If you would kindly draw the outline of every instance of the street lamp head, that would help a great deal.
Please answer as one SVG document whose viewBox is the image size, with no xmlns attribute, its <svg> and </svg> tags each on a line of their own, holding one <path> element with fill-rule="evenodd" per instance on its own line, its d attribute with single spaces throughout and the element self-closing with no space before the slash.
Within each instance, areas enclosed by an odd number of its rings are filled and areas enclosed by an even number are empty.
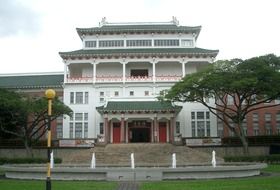
<svg viewBox="0 0 280 190">
<path fill-rule="evenodd" d="M 49 89 L 45 91 L 45 95 L 47 99 L 53 99 L 54 98 L 56 94 L 54 90 L 53 89 Z"/>
</svg>

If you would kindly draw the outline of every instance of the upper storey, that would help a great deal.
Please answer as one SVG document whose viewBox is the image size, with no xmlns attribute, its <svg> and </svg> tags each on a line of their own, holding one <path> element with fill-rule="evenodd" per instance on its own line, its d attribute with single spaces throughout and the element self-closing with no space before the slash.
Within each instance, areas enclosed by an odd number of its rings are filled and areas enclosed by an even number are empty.
<svg viewBox="0 0 280 190">
<path fill-rule="evenodd" d="M 83 43 L 83 49 L 105 49 L 112 48 L 116 49 L 120 48 L 155 48 L 174 47 L 191 48 L 195 47 L 195 43 L 198 36 L 200 32 L 201 26 L 192 27 L 184 26 L 179 26 L 178 22 L 175 18 L 170 22 L 144 23 L 107 23 L 104 17 L 101 22 L 99 27 L 87 28 L 77 28 L 77 31 Z"/>
</svg>

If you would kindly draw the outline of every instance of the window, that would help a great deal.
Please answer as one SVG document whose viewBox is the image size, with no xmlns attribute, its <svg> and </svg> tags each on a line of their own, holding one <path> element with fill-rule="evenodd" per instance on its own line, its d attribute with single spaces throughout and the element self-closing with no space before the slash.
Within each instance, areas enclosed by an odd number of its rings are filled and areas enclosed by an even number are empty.
<svg viewBox="0 0 280 190">
<path fill-rule="evenodd" d="M 84 138 L 88 138 L 88 113 L 74 113 L 74 118 L 70 119 L 70 138 L 74 138 L 74 137 L 79 139 Z"/>
<path fill-rule="evenodd" d="M 85 41 L 85 47 L 96 47 L 96 41 Z"/>
<path fill-rule="evenodd" d="M 145 91 L 144 94 L 145 96 L 149 96 L 149 91 Z"/>
<path fill-rule="evenodd" d="M 115 91 L 114 94 L 115 97 L 118 97 L 119 96 L 119 92 L 117 91 Z"/>
<path fill-rule="evenodd" d="M 70 126 L 69 131 L 70 129 L 69 133 L 69 137 L 72 138 L 73 138 L 73 123 L 70 123 Z"/>
<path fill-rule="evenodd" d="M 59 116 L 58 118 L 57 116 L 56 123 L 57 121 L 56 132 L 56 137 L 59 138 L 63 138 L 63 116 Z"/>
<path fill-rule="evenodd" d="M 148 77 L 148 69 L 133 69 L 135 70 L 131 70 L 131 76 L 138 77 Z"/>
<path fill-rule="evenodd" d="M 179 46 L 179 40 L 175 39 L 161 39 L 157 40 L 154 40 L 154 46 Z"/>
<path fill-rule="evenodd" d="M 152 46 L 152 40 L 127 40 L 126 42 L 126 46 L 131 47 L 141 47 L 148 46 Z"/>
<path fill-rule="evenodd" d="M 76 104 L 83 104 L 83 92 L 76 92 Z"/>
<path fill-rule="evenodd" d="M 227 98 L 227 105 L 233 105 L 234 104 L 234 100 L 232 96 L 228 95 Z"/>
<path fill-rule="evenodd" d="M 100 41 L 99 42 L 99 47 L 123 47 L 124 45 L 124 41 L 122 40 L 102 40 Z"/>
<path fill-rule="evenodd" d="M 83 103 L 88 104 L 88 100 L 89 96 L 88 92 L 85 92 L 85 102 Z"/>
<path fill-rule="evenodd" d="M 105 100 L 104 95 L 106 94 L 102 91 L 100 91 L 99 93 L 100 99 L 99 97 L 99 102 L 104 102 Z"/>
<path fill-rule="evenodd" d="M 271 113 L 265 113 L 265 119 L 264 117 L 265 121 L 265 125 L 266 135 L 271 135 L 272 133 L 272 127 L 271 123 L 272 115 Z"/>
<path fill-rule="evenodd" d="M 82 138 L 82 125 L 84 125 L 80 122 L 76 122 L 78 123 L 75 123 L 75 138 Z"/>
<path fill-rule="evenodd" d="M 181 46 L 186 47 L 192 47 L 193 45 L 193 40 L 189 39 L 185 39 L 181 40 Z"/>
<path fill-rule="evenodd" d="M 88 92 L 70 92 L 70 104 L 88 104 L 89 94 Z"/>
<path fill-rule="evenodd" d="M 62 123 L 58 123 L 60 124 L 57 124 L 56 128 L 56 132 L 57 134 L 56 135 L 58 139 L 61 138 L 63 138 L 63 127 Z"/>
<path fill-rule="evenodd" d="M 211 132 L 210 119 L 210 115 L 209 111 L 200 111 L 196 112 L 191 112 L 191 117 L 192 137 L 199 137 L 210 136 Z"/>
<path fill-rule="evenodd" d="M 73 104 L 74 104 L 74 92 L 70 92 L 70 103 Z"/>
<path fill-rule="evenodd" d="M 279 111 L 276 115 L 276 125 L 277 133 L 280 134 L 280 113 Z"/>
<path fill-rule="evenodd" d="M 130 91 L 129 94 L 130 96 L 134 96 L 134 91 Z"/>
<path fill-rule="evenodd" d="M 104 125 L 105 124 L 101 123 L 99 125 L 99 134 L 104 134 Z"/>
<path fill-rule="evenodd" d="M 176 134 L 180 134 L 180 122 L 178 121 L 176 121 L 176 131 L 175 129 L 176 133 Z"/>
<path fill-rule="evenodd" d="M 253 113 L 252 117 L 253 115 L 253 122 L 258 122 L 259 121 L 259 117 L 258 113 Z"/>
</svg>

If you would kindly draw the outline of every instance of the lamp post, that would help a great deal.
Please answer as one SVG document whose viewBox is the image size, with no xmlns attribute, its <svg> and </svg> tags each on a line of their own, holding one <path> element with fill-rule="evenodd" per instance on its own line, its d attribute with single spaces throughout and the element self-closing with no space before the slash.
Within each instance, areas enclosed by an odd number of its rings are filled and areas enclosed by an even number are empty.
<svg viewBox="0 0 280 190">
<path fill-rule="evenodd" d="M 50 165 L 51 157 L 51 124 L 52 106 L 52 101 L 54 98 L 56 94 L 54 90 L 53 89 L 49 89 L 45 91 L 45 95 L 48 100 L 48 113 L 47 130 L 48 137 L 47 142 L 47 159 L 48 157 L 47 170 L 46 186 L 46 190 L 51 190 L 51 169 Z"/>
</svg>

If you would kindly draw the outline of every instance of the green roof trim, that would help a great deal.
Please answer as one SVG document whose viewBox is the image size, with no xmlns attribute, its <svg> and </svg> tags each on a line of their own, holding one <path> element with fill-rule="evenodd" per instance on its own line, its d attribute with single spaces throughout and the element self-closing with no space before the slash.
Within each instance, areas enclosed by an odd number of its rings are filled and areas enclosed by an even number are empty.
<svg viewBox="0 0 280 190">
<path fill-rule="evenodd" d="M 85 57 L 109 56 L 119 55 L 120 56 L 141 55 L 157 56 L 158 55 L 210 55 L 216 57 L 219 51 L 220 50 L 211 50 L 199 48 L 138 48 L 129 49 L 82 49 L 74 51 L 66 52 L 59 52 L 60 56 L 64 59 L 66 58 Z"/>
<path fill-rule="evenodd" d="M 108 105 L 101 106 L 96 108 L 100 113 L 104 113 L 109 112 L 107 113 L 118 112 L 178 112 L 183 108 L 180 106 L 175 106 L 171 104 L 171 102 L 151 101 L 110 101 L 106 104 Z"/>
<path fill-rule="evenodd" d="M 22 88 L 26 89 L 31 88 L 31 89 L 38 88 L 62 88 L 62 86 L 64 79 L 64 75 L 62 74 L 39 74 L 33 75 L 28 75 L 8 76 L 1 76 L 0 74 L 0 88 L 15 89 L 22 89 Z"/>
<path fill-rule="evenodd" d="M 198 35 L 201 29 L 201 26 L 196 26 L 192 27 L 188 26 L 178 26 L 174 24 L 155 24 L 139 25 L 135 24 L 137 25 L 105 25 L 101 27 L 83 28 L 76 28 L 77 31 L 80 36 L 88 34 L 93 35 L 97 34 L 116 33 L 154 33 L 158 32 L 169 33 L 196 33 L 198 37 Z"/>
</svg>

